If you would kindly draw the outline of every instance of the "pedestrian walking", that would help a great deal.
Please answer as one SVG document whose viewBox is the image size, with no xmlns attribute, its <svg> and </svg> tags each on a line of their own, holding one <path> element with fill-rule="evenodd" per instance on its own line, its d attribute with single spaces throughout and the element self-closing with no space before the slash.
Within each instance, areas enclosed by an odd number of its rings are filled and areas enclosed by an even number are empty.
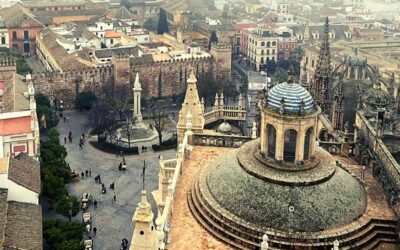
<svg viewBox="0 0 400 250">
<path fill-rule="evenodd" d="M 84 172 L 81 173 L 82 179 L 84 178 Z"/>
<path fill-rule="evenodd" d="M 82 138 L 85 139 L 85 135 L 86 134 L 82 133 Z"/>
<path fill-rule="evenodd" d="M 116 202 L 116 195 L 114 191 L 113 197 L 113 201 Z"/>
<path fill-rule="evenodd" d="M 162 154 L 158 153 L 158 159 L 160 159 L 161 155 Z"/>
<path fill-rule="evenodd" d="M 65 135 L 64 140 L 65 145 L 67 142 L 67 137 Z"/>
<path fill-rule="evenodd" d="M 97 207 L 97 200 L 94 200 L 93 205 L 94 205 L 94 209 L 98 208 Z"/>
<path fill-rule="evenodd" d="M 88 170 L 85 171 L 85 176 L 88 177 Z"/>
<path fill-rule="evenodd" d="M 98 180 L 100 184 L 102 183 L 101 180 L 100 173 L 98 176 Z"/>
<path fill-rule="evenodd" d="M 94 232 L 93 237 L 95 237 L 97 232 L 97 228 L 95 226 L 93 229 L 93 234 Z"/>
<path fill-rule="evenodd" d="M 90 233 L 91 229 L 90 224 L 87 224 L 86 226 L 86 230 L 88 234 Z"/>
<path fill-rule="evenodd" d="M 89 170 L 89 177 L 91 177 L 91 167 Z"/>
<path fill-rule="evenodd" d="M 63 120 L 65 123 L 66 121 L 66 117 L 64 115 Z"/>
<path fill-rule="evenodd" d="M 95 183 L 98 183 L 98 176 L 95 176 Z"/>
</svg>

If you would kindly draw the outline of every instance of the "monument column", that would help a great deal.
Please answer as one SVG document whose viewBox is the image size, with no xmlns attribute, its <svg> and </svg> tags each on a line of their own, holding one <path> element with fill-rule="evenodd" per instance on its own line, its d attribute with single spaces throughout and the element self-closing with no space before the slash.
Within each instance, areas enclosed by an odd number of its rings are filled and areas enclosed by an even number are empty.
<svg viewBox="0 0 400 250">
<path fill-rule="evenodd" d="M 142 123 L 141 104 L 141 92 L 142 90 L 141 85 L 139 81 L 139 75 L 137 72 L 135 79 L 133 90 L 134 97 L 134 101 L 133 116 L 137 118 L 137 123 Z"/>
</svg>

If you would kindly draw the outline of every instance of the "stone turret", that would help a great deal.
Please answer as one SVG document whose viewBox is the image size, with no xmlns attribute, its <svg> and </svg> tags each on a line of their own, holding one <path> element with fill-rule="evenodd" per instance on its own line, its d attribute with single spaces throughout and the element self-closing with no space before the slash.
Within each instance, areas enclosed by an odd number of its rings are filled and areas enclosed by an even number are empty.
<svg viewBox="0 0 400 250">
<path fill-rule="evenodd" d="M 193 132 L 198 133 L 202 133 L 204 126 L 204 119 L 203 115 L 204 113 L 204 109 L 200 101 L 196 84 L 197 82 L 194 71 L 192 70 L 189 77 L 187 81 L 187 85 L 185 97 L 180 113 L 179 119 L 177 127 L 178 137 L 178 145 L 182 142 L 184 134 L 186 130 L 187 120 L 187 115 L 190 113 L 192 117 L 192 128 Z"/>
<path fill-rule="evenodd" d="M 150 203 L 147 201 L 146 192 L 144 189 L 141 194 L 142 196 L 141 201 L 138 205 L 135 212 L 132 220 L 135 226 L 131 243 L 130 250 L 154 250 L 158 249 L 157 244 L 158 241 L 157 232 L 154 227 L 153 223 L 153 219 L 154 215 L 153 215 Z"/>
</svg>

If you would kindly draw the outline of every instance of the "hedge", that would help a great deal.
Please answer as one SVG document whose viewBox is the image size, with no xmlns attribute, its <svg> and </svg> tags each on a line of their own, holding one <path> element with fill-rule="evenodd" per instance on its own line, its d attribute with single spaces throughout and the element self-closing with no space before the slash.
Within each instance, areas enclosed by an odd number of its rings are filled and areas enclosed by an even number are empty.
<svg viewBox="0 0 400 250">
<path fill-rule="evenodd" d="M 177 137 L 173 137 L 167 140 L 162 142 L 161 145 L 156 144 L 152 145 L 152 148 L 155 152 L 164 150 L 175 149 L 177 148 Z"/>
<path fill-rule="evenodd" d="M 130 147 L 132 148 L 125 147 L 118 145 L 105 141 L 99 140 L 101 141 L 96 142 L 94 141 L 90 141 L 91 144 L 96 148 L 104 152 L 115 154 L 116 154 L 122 151 L 125 154 L 131 155 L 134 154 L 139 154 L 139 150 L 138 147 Z"/>
</svg>

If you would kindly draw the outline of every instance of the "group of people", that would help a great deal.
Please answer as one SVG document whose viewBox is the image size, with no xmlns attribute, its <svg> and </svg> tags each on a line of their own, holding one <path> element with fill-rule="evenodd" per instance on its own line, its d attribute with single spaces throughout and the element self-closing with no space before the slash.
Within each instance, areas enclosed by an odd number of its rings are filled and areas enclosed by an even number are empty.
<svg viewBox="0 0 400 250">
<path fill-rule="evenodd" d="M 71 142 L 72 144 L 72 132 L 70 131 L 67 136 L 64 137 L 64 142 L 66 145 L 67 142 L 67 138 L 70 144 Z"/>
<path fill-rule="evenodd" d="M 147 146 L 142 146 L 141 149 L 142 149 L 141 152 L 147 152 Z"/>
<path fill-rule="evenodd" d="M 87 177 L 91 177 L 91 168 L 88 170 L 82 171 L 81 174 L 82 179 L 86 176 Z"/>
</svg>

